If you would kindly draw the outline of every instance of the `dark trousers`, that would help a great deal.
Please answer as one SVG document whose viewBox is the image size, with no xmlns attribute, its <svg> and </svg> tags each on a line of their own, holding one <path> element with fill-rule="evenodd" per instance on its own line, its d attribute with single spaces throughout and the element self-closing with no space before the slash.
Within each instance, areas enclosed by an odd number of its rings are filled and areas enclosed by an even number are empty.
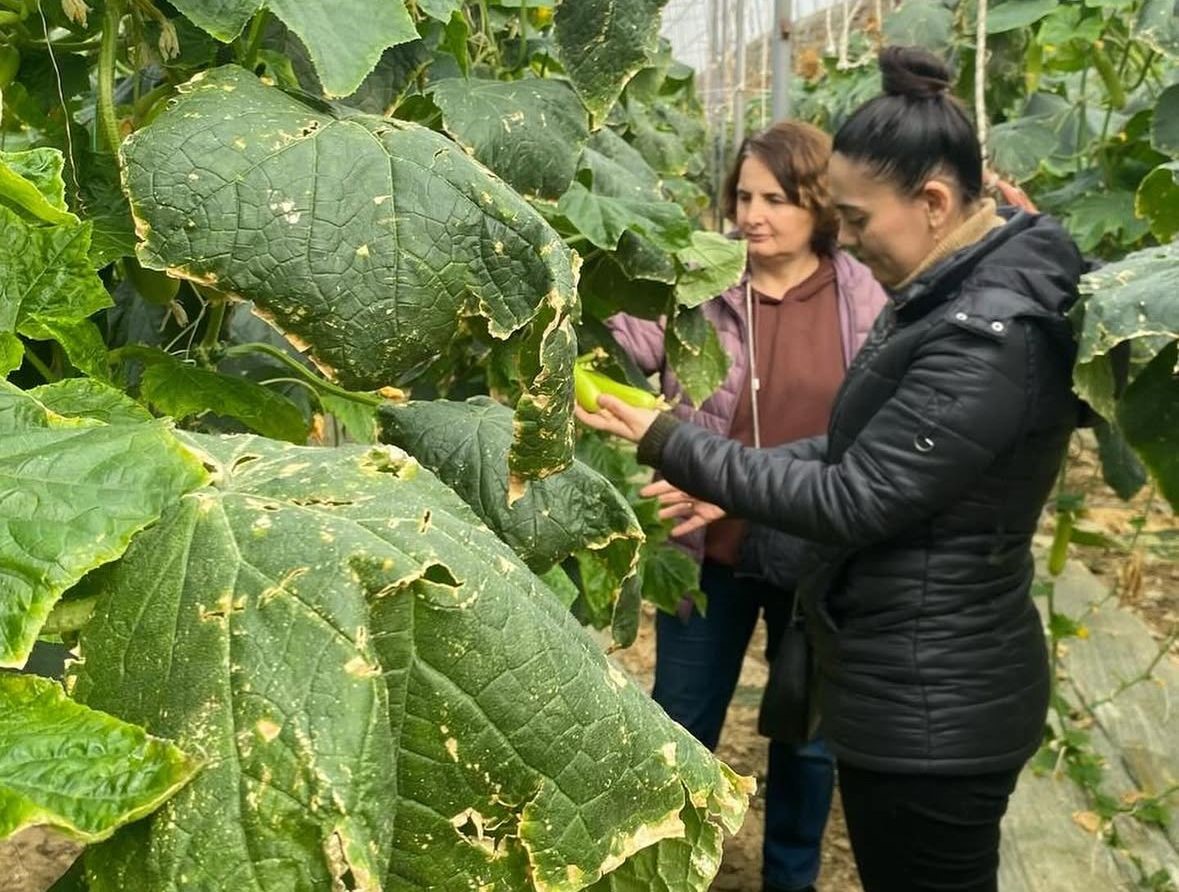
<svg viewBox="0 0 1179 892">
<path fill-rule="evenodd" d="M 840 791 L 852 847 L 865 892 L 996 892 L 999 859 L 1000 823 L 1017 780 L 1018 770 L 970 776 L 946 776 L 878 773 L 839 762 Z"/>
<path fill-rule="evenodd" d="M 715 749 L 739 676 L 744 657 L 759 616 L 765 613 L 768 657 L 789 621 L 792 594 L 768 585 L 734 576 L 732 568 L 706 561 L 702 569 L 701 588 L 709 598 L 706 617 L 693 611 L 687 619 L 660 613 L 656 619 L 657 653 L 653 698 L 676 720 L 709 749 Z M 766 814 L 763 853 L 763 873 L 766 884 L 786 890 L 801 889 L 813 883 L 819 871 L 821 843 L 833 795 L 834 761 L 823 742 L 818 739 L 800 747 L 771 741 L 765 787 Z"/>
</svg>

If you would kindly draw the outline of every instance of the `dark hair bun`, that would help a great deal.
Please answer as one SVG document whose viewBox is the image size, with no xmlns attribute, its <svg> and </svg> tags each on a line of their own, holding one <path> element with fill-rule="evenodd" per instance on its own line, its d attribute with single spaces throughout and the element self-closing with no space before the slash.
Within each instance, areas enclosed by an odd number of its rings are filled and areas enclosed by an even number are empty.
<svg viewBox="0 0 1179 892">
<path fill-rule="evenodd" d="M 886 94 L 913 99 L 926 99 L 939 97 L 946 94 L 951 86 L 952 74 L 946 63 L 928 51 L 918 47 L 889 46 L 880 51 L 878 62 L 882 75 L 883 89 Z"/>
</svg>

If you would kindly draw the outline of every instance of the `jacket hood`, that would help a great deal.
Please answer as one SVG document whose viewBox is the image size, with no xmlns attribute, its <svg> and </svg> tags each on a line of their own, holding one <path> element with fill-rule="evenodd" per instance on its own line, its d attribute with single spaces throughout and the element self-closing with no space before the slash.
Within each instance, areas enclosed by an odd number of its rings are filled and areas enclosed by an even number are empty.
<svg viewBox="0 0 1179 892">
<path fill-rule="evenodd" d="M 936 294 L 945 299 L 961 293 L 1005 291 L 1029 298 L 1043 311 L 1056 316 L 1063 315 L 1077 298 L 1077 282 L 1087 266 L 1070 235 L 1053 217 L 1005 208 L 1007 223 L 974 245 L 957 253 L 931 269 L 893 297 L 898 305 Z"/>
</svg>

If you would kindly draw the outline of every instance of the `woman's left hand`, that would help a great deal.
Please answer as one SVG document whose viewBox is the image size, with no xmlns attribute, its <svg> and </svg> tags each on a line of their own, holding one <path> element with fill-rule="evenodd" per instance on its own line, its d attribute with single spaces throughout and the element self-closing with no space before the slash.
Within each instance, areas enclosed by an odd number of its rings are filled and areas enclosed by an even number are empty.
<svg viewBox="0 0 1179 892">
<path fill-rule="evenodd" d="M 579 421 L 591 428 L 615 435 L 636 443 L 640 441 L 659 414 L 657 410 L 634 407 L 613 396 L 602 394 L 598 397 L 599 411 L 591 413 L 575 404 L 575 414 Z"/>
<path fill-rule="evenodd" d="M 993 172 L 988 172 L 985 176 L 985 185 L 996 190 L 1005 202 L 1013 207 L 1033 213 L 1039 213 L 1038 208 L 1027 195 L 1022 188 L 1001 178 Z"/>
<path fill-rule="evenodd" d="M 649 484 L 639 491 L 643 498 L 658 498 L 661 507 L 658 515 L 660 519 L 677 518 L 679 521 L 671 532 L 672 537 L 680 537 L 704 528 L 709 524 L 726 516 L 726 512 L 714 504 L 699 500 L 662 479 Z"/>
</svg>

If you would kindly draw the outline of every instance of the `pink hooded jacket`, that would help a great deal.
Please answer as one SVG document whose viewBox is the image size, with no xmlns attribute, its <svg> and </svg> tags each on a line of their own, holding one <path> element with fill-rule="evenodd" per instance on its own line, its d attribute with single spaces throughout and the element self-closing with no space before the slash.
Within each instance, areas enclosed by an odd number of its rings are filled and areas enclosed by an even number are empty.
<svg viewBox="0 0 1179 892">
<path fill-rule="evenodd" d="M 748 332 L 745 315 L 745 289 L 748 271 L 739 283 L 702 305 L 702 311 L 716 330 L 722 347 L 730 358 L 730 369 L 721 387 L 698 407 L 694 407 L 682 396 L 682 389 L 674 373 L 665 362 L 663 321 L 653 321 L 618 313 L 606 321 L 616 340 L 646 375 L 659 373 L 662 393 L 675 405 L 674 412 L 678 417 L 720 434 L 728 435 L 738 401 L 749 389 L 747 340 Z M 866 267 L 840 250 L 833 256 L 839 305 L 839 315 L 845 368 L 862 345 L 886 298 L 885 292 Z M 698 558 L 703 554 L 704 530 L 677 541 Z"/>
</svg>

